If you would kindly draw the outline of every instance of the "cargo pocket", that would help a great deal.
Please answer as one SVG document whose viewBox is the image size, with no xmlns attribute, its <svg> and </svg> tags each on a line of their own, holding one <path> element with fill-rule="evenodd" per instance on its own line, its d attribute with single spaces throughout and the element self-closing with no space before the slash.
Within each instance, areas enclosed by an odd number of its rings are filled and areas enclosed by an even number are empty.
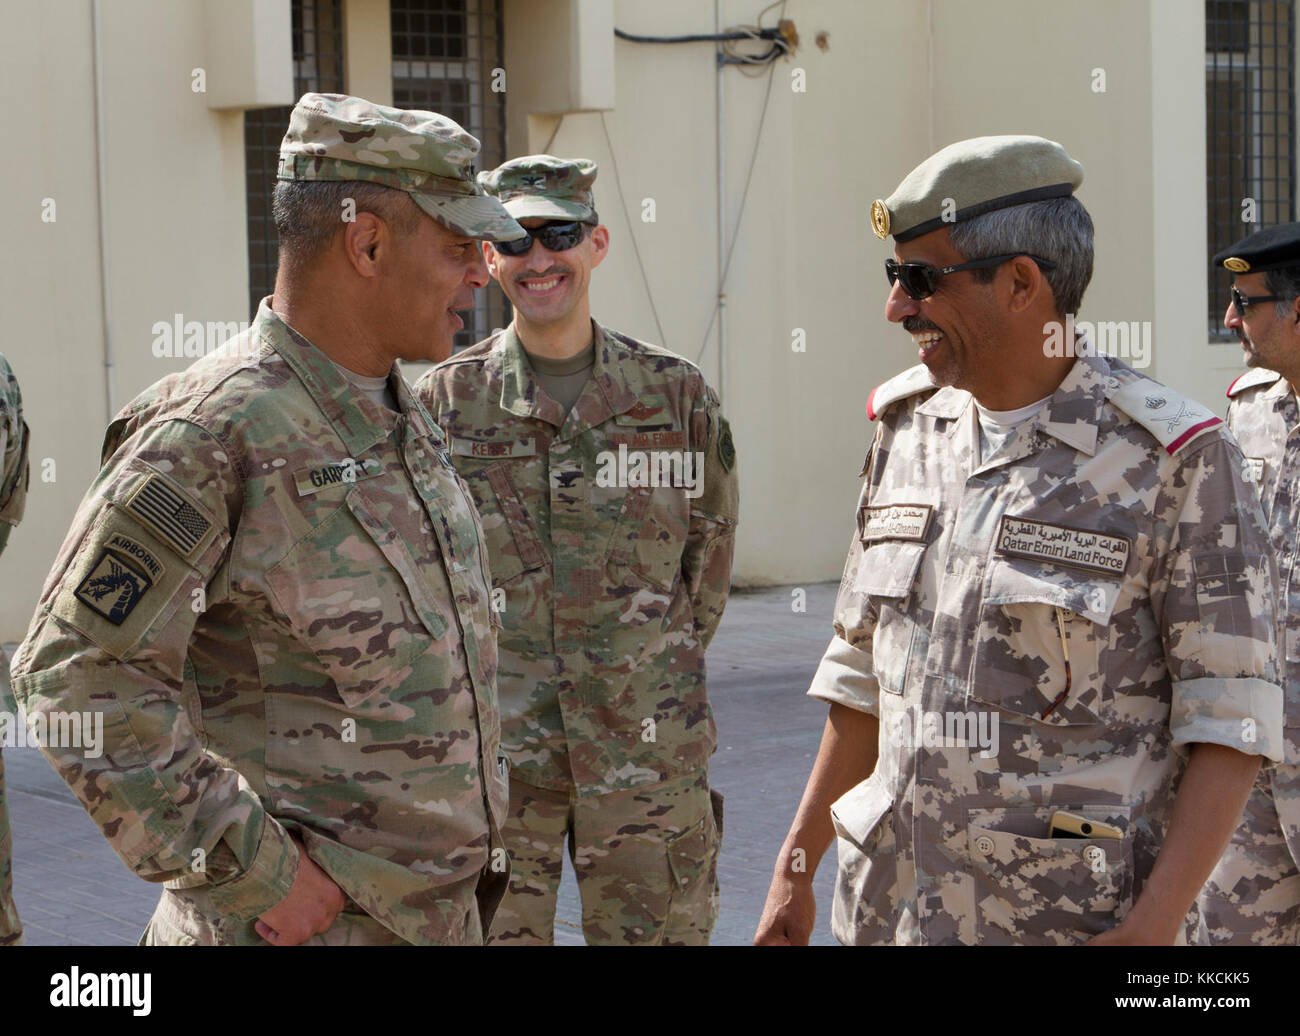
<svg viewBox="0 0 1300 1036">
<path fill-rule="evenodd" d="M 711 810 L 693 825 L 670 837 L 666 843 L 667 854 L 674 887 L 673 891 L 674 899 L 686 895 L 703 878 L 710 874 L 715 862 L 720 836 Z"/>
<path fill-rule="evenodd" d="M 1052 813 L 1062 808 L 1127 830 L 1127 814 L 1109 806 L 1064 806 L 1047 808 L 970 811 L 967 844 L 975 875 L 976 932 L 980 944 L 1027 945 L 1075 945 L 1118 925 L 1132 905 L 1133 838 L 1127 834 L 1121 839 L 1045 838 Z"/>
<path fill-rule="evenodd" d="M 876 678 L 882 690 L 895 694 L 903 693 L 916 624 L 908 614 L 907 606 L 926 547 L 925 543 L 887 541 L 874 544 L 865 550 L 860 561 L 853 587 L 854 592 L 870 596 L 877 611 L 877 622 L 873 636 L 872 649 Z"/>
<path fill-rule="evenodd" d="M 840 942 L 847 945 L 871 945 L 891 942 L 894 937 L 897 915 L 897 849 L 892 824 L 892 796 L 880 778 L 874 774 L 832 803 L 831 816 L 837 839 L 838 866 L 836 891 L 832 909 L 832 931 Z"/>
<path fill-rule="evenodd" d="M 343 505 L 292 548 L 288 555 L 265 574 L 271 596 L 299 639 L 308 646 L 346 704 L 354 707 L 384 688 L 393 688 L 409 675 L 409 668 L 445 634 L 450 624 L 414 573 L 414 564 L 392 531 L 379 526 L 354 488 Z"/>
<path fill-rule="evenodd" d="M 988 570 L 969 679 L 972 697 L 994 708 L 1053 725 L 1086 725 L 1101 722 L 1109 709 L 1109 695 L 1101 674 L 1101 654 L 1109 640 L 1109 624 L 1120 590 L 1119 580 L 1084 571 L 1051 570 L 1029 560 L 996 558 Z"/>
</svg>

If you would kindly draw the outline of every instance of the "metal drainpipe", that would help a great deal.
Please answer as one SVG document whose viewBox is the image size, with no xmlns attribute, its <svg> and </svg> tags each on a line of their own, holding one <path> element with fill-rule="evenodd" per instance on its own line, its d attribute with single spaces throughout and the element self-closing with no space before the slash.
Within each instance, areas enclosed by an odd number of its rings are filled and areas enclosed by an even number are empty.
<svg viewBox="0 0 1300 1036">
<path fill-rule="evenodd" d="M 717 195 L 717 244 L 718 366 L 717 391 L 720 399 L 725 401 L 727 374 L 726 354 L 727 348 L 726 298 L 723 279 L 726 266 L 726 226 L 727 222 L 726 189 L 724 95 L 724 78 L 725 66 L 722 61 L 722 50 L 720 45 L 717 50 L 716 108 L 717 168 L 718 172 Z M 715 34 L 721 34 L 721 0 L 714 0 Z"/>
<path fill-rule="evenodd" d="M 106 168 L 105 153 L 101 0 L 92 0 L 92 22 L 95 123 L 95 140 L 97 167 L 96 189 L 99 221 L 98 230 L 98 242 L 101 273 L 101 301 L 103 320 L 103 361 L 105 382 L 106 424 L 117 414 L 114 398 L 114 357 L 110 326 L 106 196 Z"/>
</svg>

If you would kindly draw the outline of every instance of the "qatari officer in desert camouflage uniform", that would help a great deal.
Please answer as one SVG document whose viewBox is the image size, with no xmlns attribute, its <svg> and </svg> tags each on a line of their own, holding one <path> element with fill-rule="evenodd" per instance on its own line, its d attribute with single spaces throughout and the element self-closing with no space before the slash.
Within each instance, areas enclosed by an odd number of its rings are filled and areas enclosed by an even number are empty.
<svg viewBox="0 0 1300 1036">
<path fill-rule="evenodd" d="M 873 391 L 866 407 L 876 426 L 834 620 L 835 634 L 808 691 L 831 706 L 821 750 L 780 857 L 755 941 L 805 943 L 813 924 L 812 871 L 836 835 L 840 866 L 831 927 L 843 944 L 977 944 L 1174 943 L 1201 887 L 1230 838 L 1262 759 L 1282 758 L 1282 696 L 1276 667 L 1274 565 L 1264 520 L 1235 443 L 1208 409 L 1060 332 L 1077 309 L 1092 272 L 1092 220 L 1074 195 L 1083 171 L 1059 144 L 1037 137 L 986 137 L 954 143 L 926 160 L 871 212 L 876 233 L 895 236 L 886 317 L 911 334 L 922 363 Z"/>
</svg>

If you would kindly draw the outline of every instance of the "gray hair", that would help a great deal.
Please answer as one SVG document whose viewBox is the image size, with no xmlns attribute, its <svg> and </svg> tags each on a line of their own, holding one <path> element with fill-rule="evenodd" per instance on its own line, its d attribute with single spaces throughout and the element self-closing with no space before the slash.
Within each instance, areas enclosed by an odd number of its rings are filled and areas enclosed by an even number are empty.
<svg viewBox="0 0 1300 1036">
<path fill-rule="evenodd" d="M 1081 202 L 1071 196 L 1040 201 L 997 210 L 953 224 L 950 229 L 950 243 L 967 261 L 1004 254 L 1027 254 L 1055 262 L 1056 268 L 1043 274 L 1052 291 L 1058 315 L 1077 314 L 1093 272 L 1094 252 L 1094 230 L 1091 217 Z M 996 274 L 996 269 L 971 271 L 977 280 L 987 284 Z"/>
<path fill-rule="evenodd" d="M 1275 303 L 1275 314 L 1280 319 L 1284 319 L 1293 311 L 1295 298 L 1300 297 L 1300 266 L 1291 266 L 1265 271 L 1265 283 L 1268 294 L 1283 296 L 1283 300 Z"/>
<path fill-rule="evenodd" d="M 416 230 L 421 213 L 406 192 L 373 183 L 357 181 L 301 181 L 277 180 L 272 198 L 272 210 L 279 243 L 279 262 L 283 265 L 300 268 L 318 257 L 326 248 L 343 225 L 344 204 L 349 198 L 353 201 L 356 213 L 372 213 L 388 223 L 400 238 Z"/>
</svg>

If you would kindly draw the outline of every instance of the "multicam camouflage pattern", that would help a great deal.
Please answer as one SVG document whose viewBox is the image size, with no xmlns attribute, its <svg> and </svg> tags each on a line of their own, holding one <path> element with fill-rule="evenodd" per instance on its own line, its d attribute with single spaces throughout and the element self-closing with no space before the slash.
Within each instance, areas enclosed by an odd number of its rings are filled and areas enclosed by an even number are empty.
<svg viewBox="0 0 1300 1036">
<path fill-rule="evenodd" d="M 4 356 L 0 353 L 0 554 L 4 549 L 12 528 L 22 519 L 29 478 L 27 426 L 23 420 L 21 395 L 16 377 Z M 12 894 L 12 840 L 5 797 L 3 758 L 0 756 L 0 946 L 22 944 L 22 929 Z M 5 661 L 4 651 L 0 648 L 0 662 Z M 0 705 L 6 702 L 0 695 Z"/>
<path fill-rule="evenodd" d="M 478 174 L 478 183 L 503 203 L 511 216 L 518 220 L 529 218 L 563 219 L 589 221 L 596 217 L 592 189 L 598 170 L 597 164 L 587 159 L 562 159 L 549 155 L 533 155 L 510 160 L 493 170 Z"/>
<path fill-rule="evenodd" d="M 305 93 L 294 108 L 280 151 L 277 177 L 284 180 L 369 182 L 405 191 L 426 213 L 458 233 L 490 240 L 506 240 L 523 236 L 524 232 L 495 198 L 488 196 L 476 182 L 473 165 L 479 151 L 479 141 L 451 119 L 433 112 L 398 109 L 343 95 Z"/>
<path fill-rule="evenodd" d="M 448 435 L 455 464 L 471 489 L 486 531 L 493 584 L 502 620 L 499 681 L 502 706 L 502 746 L 510 759 L 512 780 L 588 796 L 621 791 L 702 770 L 716 745 L 715 727 L 705 688 L 705 650 L 718 626 L 729 590 L 738 503 L 734 449 L 717 401 L 696 367 L 675 354 L 608 331 L 593 322 L 596 352 L 592 376 L 570 414 L 538 388 L 512 326 L 445 362 L 420 379 L 415 390 Z M 683 488 L 599 486 L 599 453 L 703 453 L 703 494 L 691 500 Z"/>
<path fill-rule="evenodd" d="M 168 883 L 159 921 L 195 913 L 231 942 L 257 942 L 251 922 L 285 897 L 297 870 L 295 836 L 359 909 L 409 944 L 477 942 L 490 912 L 507 881 L 497 828 L 508 797 L 498 752 L 495 635 L 481 527 L 434 424 L 395 372 L 389 380 L 401 413 L 377 406 L 350 386 L 329 359 L 291 331 L 263 301 L 253 324 L 234 344 L 163 380 L 129 406 L 108 430 L 104 466 L 80 507 L 13 664 L 14 691 L 30 715 L 63 709 L 103 713 L 105 752 L 96 760 L 71 747 L 43 749 L 127 865 L 143 879 Z"/>
<path fill-rule="evenodd" d="M 716 867 L 722 832 L 722 797 L 709 791 L 707 772 L 697 772 L 657 785 L 588 798 L 511 781 L 509 814 L 502 830 L 512 859 L 510 890 L 494 920 L 489 942 L 494 945 L 552 945 L 555 913 L 563 859 L 569 838 L 582 905 L 583 931 L 587 945 L 707 945 L 720 903 Z"/>
<path fill-rule="evenodd" d="M 1199 898 L 1200 925 L 1188 928 L 1189 942 L 1204 944 L 1255 944 L 1294 945 L 1300 942 L 1300 625 L 1300 592 L 1295 509 L 1300 500 L 1300 407 L 1288 381 L 1274 373 L 1258 369 L 1243 376 L 1231 387 L 1228 424 L 1244 452 L 1246 477 L 1259 494 L 1277 560 L 1280 587 L 1279 642 L 1284 651 L 1283 675 L 1285 696 L 1283 762 L 1261 770 L 1236 833 Z"/>
<path fill-rule="evenodd" d="M 873 774 L 832 807 L 842 865 L 832 930 L 846 944 L 1078 943 L 1120 922 L 1140 894 L 1165 836 L 1188 744 L 1207 741 L 1276 760 L 1282 755 L 1281 692 L 1275 684 L 1275 575 L 1262 512 L 1241 472 L 1241 454 L 1215 417 L 1115 359 L 1080 357 L 1042 411 L 994 455 L 981 460 L 975 407 L 968 392 L 930 386 L 890 402 L 888 391 L 875 393 L 880 420 L 866 467 L 858 520 L 835 609 L 835 635 L 808 693 L 879 717 L 879 761 Z M 1056 810 L 1073 811 L 1122 829 L 1121 839 L 1049 839 L 1049 820 Z M 1067 689 L 1062 630 L 1068 642 L 1071 682 Z"/>
</svg>

